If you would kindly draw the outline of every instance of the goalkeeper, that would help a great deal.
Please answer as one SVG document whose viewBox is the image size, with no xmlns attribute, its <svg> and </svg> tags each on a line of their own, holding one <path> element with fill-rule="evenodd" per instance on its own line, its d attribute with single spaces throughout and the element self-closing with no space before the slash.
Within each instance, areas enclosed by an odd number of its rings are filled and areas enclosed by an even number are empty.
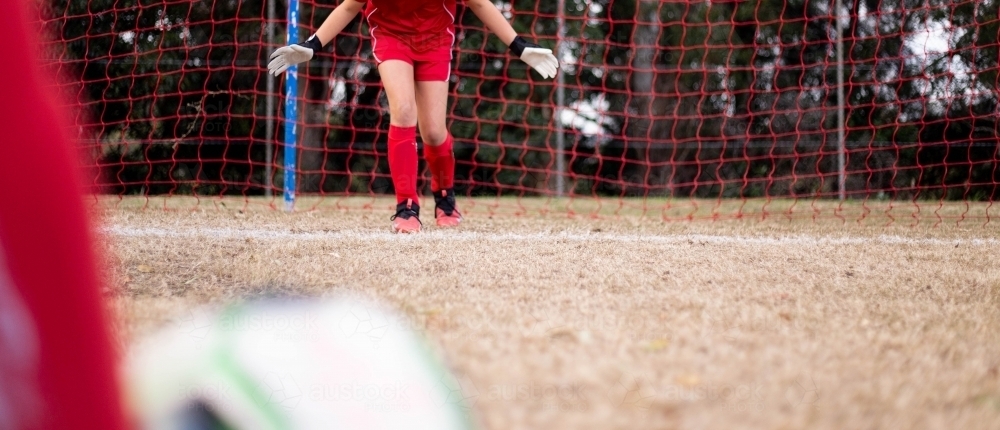
<svg viewBox="0 0 1000 430">
<path fill-rule="evenodd" d="M 302 43 L 280 48 L 273 53 L 267 69 L 277 76 L 293 65 L 307 61 L 327 45 L 364 8 L 364 15 L 369 24 L 373 52 L 389 102 L 390 118 L 388 153 L 390 172 L 396 193 L 397 205 L 392 225 L 394 232 L 413 233 L 421 231 L 419 216 L 420 207 L 416 189 L 418 160 L 416 140 L 417 126 L 425 146 L 424 154 L 431 173 L 431 188 L 434 194 L 436 225 L 443 227 L 458 225 L 463 220 L 455 204 L 453 139 L 446 127 L 446 112 L 453 43 L 455 39 L 454 22 L 455 0 L 344 0 L 326 19 L 315 34 Z M 558 62 L 551 51 L 526 41 L 518 35 L 490 0 L 466 0 L 466 4 L 485 25 L 510 47 L 511 52 L 536 70 L 543 78 L 555 77 Z"/>
</svg>

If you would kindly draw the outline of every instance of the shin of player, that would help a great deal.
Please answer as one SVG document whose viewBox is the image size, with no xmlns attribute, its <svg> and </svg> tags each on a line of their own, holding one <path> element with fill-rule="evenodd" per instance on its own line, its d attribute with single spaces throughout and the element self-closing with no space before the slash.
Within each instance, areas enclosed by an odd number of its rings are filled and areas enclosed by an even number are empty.
<svg viewBox="0 0 1000 430">
<path fill-rule="evenodd" d="M 453 146 L 453 139 L 447 129 L 446 120 L 447 96 L 447 81 L 428 80 L 416 82 L 416 94 L 418 102 L 418 121 L 421 138 L 424 144 L 424 154 L 431 176 L 431 188 L 435 201 L 435 221 L 438 226 L 445 227 L 457 226 L 463 219 L 457 208 L 454 189 L 455 161 Z"/>
<path fill-rule="evenodd" d="M 369 26 L 373 52 L 390 104 L 389 156 L 390 170 L 397 197 L 396 213 L 392 218 L 394 231 L 405 233 L 420 232 L 422 225 L 419 220 L 419 200 L 417 194 L 417 154 L 416 135 L 418 128 L 425 145 L 425 157 L 431 172 L 436 224 L 442 227 L 459 225 L 462 218 L 455 204 L 453 140 L 446 128 L 447 87 L 455 38 L 455 0 L 428 1 L 396 0 L 344 0 L 327 18 L 314 35 L 302 43 L 280 48 L 273 53 L 268 68 L 273 75 L 282 74 L 289 66 L 309 60 L 341 31 L 362 9 Z M 511 52 L 545 78 L 553 78 L 559 63 L 551 51 L 529 42 L 518 35 L 490 0 L 467 0 L 466 5 L 493 32 L 507 44 Z"/>
</svg>

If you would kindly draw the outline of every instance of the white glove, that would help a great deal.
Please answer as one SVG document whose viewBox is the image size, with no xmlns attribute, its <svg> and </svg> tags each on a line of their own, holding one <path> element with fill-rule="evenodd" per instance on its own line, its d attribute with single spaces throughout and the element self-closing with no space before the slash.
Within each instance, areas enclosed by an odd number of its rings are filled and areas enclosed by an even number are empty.
<svg viewBox="0 0 1000 430">
<path fill-rule="evenodd" d="M 270 56 L 271 60 L 268 66 L 268 70 L 272 75 L 277 76 L 283 73 L 291 66 L 310 60 L 314 54 L 313 50 L 297 44 L 279 48 Z"/>
<path fill-rule="evenodd" d="M 289 67 L 309 60 L 313 57 L 316 50 L 322 49 L 322 44 L 314 34 L 304 44 L 295 44 L 277 49 L 270 57 L 271 60 L 268 65 L 268 72 L 275 76 L 277 76 L 286 71 Z"/>
<path fill-rule="evenodd" d="M 558 62 L 550 49 L 529 47 L 525 47 L 520 57 L 520 59 L 529 65 L 539 73 L 544 78 L 552 78 L 556 76 L 556 71 L 558 67 Z"/>
<path fill-rule="evenodd" d="M 556 71 L 559 65 L 557 58 L 552 53 L 550 49 L 543 48 L 533 43 L 528 42 L 518 35 L 512 42 L 509 47 L 513 53 L 539 73 L 544 78 L 552 78 L 556 76 Z"/>
</svg>

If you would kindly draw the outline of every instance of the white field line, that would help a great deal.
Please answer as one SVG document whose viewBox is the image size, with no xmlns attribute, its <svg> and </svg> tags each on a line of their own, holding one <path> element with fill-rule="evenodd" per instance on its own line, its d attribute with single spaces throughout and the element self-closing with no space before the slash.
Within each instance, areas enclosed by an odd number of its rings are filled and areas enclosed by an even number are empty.
<svg viewBox="0 0 1000 430">
<path fill-rule="evenodd" d="M 532 233 L 487 233 L 460 231 L 433 231 L 412 235 L 402 235 L 384 231 L 305 232 L 269 229 L 203 228 L 163 228 L 153 227 L 107 226 L 100 230 L 104 235 L 137 238 L 151 237 L 186 238 L 239 239 L 298 241 L 303 240 L 356 240 L 411 241 L 445 240 L 452 241 L 523 241 L 527 242 L 550 241 L 593 242 L 609 241 L 613 242 L 681 244 L 693 242 L 698 243 L 747 245 L 834 245 L 867 244 L 936 245 L 970 245 L 975 246 L 1000 245 L 1000 240 L 993 238 L 967 238 L 951 239 L 921 238 L 887 235 L 881 235 L 868 237 L 791 235 L 785 236 L 755 236 L 695 234 L 653 235 L 603 233 L 542 232 Z"/>
</svg>

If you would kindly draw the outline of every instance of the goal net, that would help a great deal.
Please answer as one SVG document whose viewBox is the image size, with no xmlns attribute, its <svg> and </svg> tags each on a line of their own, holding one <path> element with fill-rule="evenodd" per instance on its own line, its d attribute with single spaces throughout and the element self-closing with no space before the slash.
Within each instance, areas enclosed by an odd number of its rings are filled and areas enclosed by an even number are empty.
<svg viewBox="0 0 1000 430">
<path fill-rule="evenodd" d="M 800 1 L 527 1 L 495 2 L 520 33 L 557 53 L 562 66 L 556 80 L 544 80 L 519 61 L 459 2 L 448 120 L 455 141 L 458 195 L 495 197 L 490 210 L 524 211 L 534 199 L 569 205 L 597 202 L 583 210 L 597 213 L 599 207 L 659 212 L 663 207 L 712 207 L 709 216 L 743 216 L 749 202 L 766 202 L 754 214 L 785 211 L 806 200 L 809 215 L 831 215 L 846 207 L 881 210 L 887 207 L 939 208 L 954 200 L 967 208 L 986 207 L 978 216 L 989 217 L 990 202 L 999 196 L 999 1 L 884 0 Z M 249 202 L 277 200 L 284 186 L 285 128 L 294 123 L 297 134 L 296 190 L 299 194 L 327 199 L 392 193 L 386 154 L 388 112 L 365 23 L 357 18 L 321 55 L 299 68 L 296 118 L 285 117 L 283 77 L 272 81 L 266 73 L 267 55 L 285 42 L 287 0 L 195 1 L 157 0 L 42 1 L 39 26 L 48 37 L 45 63 L 64 78 L 59 86 L 74 104 L 79 139 L 93 158 L 92 181 L 98 192 L 113 195 L 238 196 Z M 298 4 L 300 40 L 313 33 L 335 4 L 305 0 Z"/>
</svg>

